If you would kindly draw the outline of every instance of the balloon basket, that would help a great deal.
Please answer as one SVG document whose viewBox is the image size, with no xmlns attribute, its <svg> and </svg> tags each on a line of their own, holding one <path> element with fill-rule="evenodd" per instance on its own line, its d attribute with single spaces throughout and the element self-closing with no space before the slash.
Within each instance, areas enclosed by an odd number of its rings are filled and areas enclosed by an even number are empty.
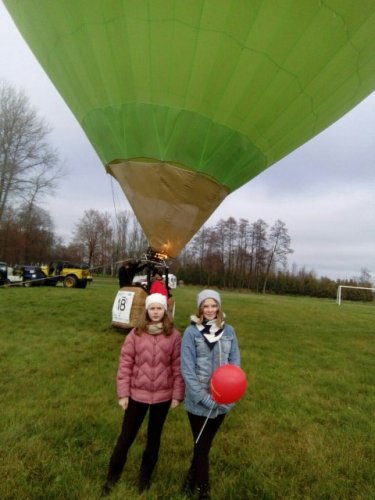
<svg viewBox="0 0 375 500">
<path fill-rule="evenodd" d="M 128 330 L 135 327 L 141 314 L 142 314 L 145 306 L 145 301 L 148 294 L 141 286 L 127 286 L 121 288 L 117 294 L 113 307 L 112 318 L 112 326 L 122 329 Z M 127 304 L 131 303 L 130 309 L 129 307 L 127 311 Z"/>
</svg>

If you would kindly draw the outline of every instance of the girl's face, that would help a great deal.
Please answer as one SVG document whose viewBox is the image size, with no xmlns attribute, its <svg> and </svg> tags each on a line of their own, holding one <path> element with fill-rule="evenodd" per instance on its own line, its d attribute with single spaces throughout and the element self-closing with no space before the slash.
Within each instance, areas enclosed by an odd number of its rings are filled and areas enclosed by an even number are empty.
<svg viewBox="0 0 375 500">
<path fill-rule="evenodd" d="M 203 314 L 204 319 L 209 321 L 210 320 L 216 319 L 218 311 L 219 311 L 219 307 L 217 303 L 214 299 L 208 298 L 203 303 L 201 307 Z"/>
<path fill-rule="evenodd" d="M 161 321 L 164 316 L 165 310 L 163 306 L 161 304 L 153 303 L 147 309 L 149 317 L 152 322 L 157 322 Z"/>
</svg>

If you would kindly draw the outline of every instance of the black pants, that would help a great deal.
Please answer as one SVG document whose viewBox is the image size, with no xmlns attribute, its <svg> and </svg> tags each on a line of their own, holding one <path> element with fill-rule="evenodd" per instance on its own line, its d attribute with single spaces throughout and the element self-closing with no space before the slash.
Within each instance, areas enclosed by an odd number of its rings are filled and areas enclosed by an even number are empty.
<svg viewBox="0 0 375 500">
<path fill-rule="evenodd" d="M 195 480 L 198 485 L 203 484 L 208 484 L 209 480 L 209 453 L 215 436 L 226 415 L 222 414 L 213 419 L 209 418 L 205 427 L 198 441 L 194 446 L 193 456 L 191 466 L 191 470 L 194 474 Z M 189 420 L 195 444 L 195 442 L 206 420 L 206 417 L 198 416 L 188 412 Z"/>
<path fill-rule="evenodd" d="M 121 433 L 118 439 L 110 459 L 108 475 L 108 479 L 113 480 L 117 480 L 121 474 L 126 461 L 128 452 L 140 428 L 149 408 L 149 416 L 146 447 L 142 459 L 142 466 L 150 475 L 157 461 L 160 444 L 162 430 L 170 407 L 171 401 L 154 404 L 147 404 L 138 402 L 129 398 L 129 404 L 124 416 Z"/>
</svg>

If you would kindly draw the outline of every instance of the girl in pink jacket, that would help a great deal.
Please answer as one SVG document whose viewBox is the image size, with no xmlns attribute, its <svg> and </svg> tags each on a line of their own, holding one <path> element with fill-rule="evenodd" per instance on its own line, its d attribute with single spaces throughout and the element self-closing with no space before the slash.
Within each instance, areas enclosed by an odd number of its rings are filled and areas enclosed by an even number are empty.
<svg viewBox="0 0 375 500">
<path fill-rule="evenodd" d="M 139 493 L 150 487 L 151 474 L 157 462 L 162 429 L 170 407 L 175 409 L 184 397 L 184 384 L 180 370 L 181 335 L 175 328 L 167 312 L 167 301 L 164 295 L 156 293 L 148 296 L 146 300 L 144 313 L 140 320 L 139 325 L 128 334 L 121 350 L 117 379 L 118 403 L 125 411 L 121 432 L 114 449 L 110 460 L 106 483 L 103 488 L 102 495 L 107 496 L 119 479 L 127 458 L 127 454 L 149 409 L 149 415 L 146 447 L 143 454 L 139 479 Z"/>
</svg>

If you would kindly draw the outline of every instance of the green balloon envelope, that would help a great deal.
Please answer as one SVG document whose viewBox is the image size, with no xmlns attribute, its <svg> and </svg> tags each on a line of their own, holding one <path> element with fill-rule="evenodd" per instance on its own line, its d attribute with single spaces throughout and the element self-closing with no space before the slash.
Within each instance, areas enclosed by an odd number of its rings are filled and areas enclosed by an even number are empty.
<svg viewBox="0 0 375 500">
<path fill-rule="evenodd" d="M 334 0 L 327 2 L 308 0 L 229 2 L 225 0 L 196 0 L 189 2 L 178 0 L 58 0 L 3 0 L 26 41 L 81 125 L 108 171 L 119 181 L 153 248 L 175 257 L 226 196 L 327 127 L 371 93 L 375 87 L 375 3 L 362 0 L 354 2 Z"/>
</svg>

